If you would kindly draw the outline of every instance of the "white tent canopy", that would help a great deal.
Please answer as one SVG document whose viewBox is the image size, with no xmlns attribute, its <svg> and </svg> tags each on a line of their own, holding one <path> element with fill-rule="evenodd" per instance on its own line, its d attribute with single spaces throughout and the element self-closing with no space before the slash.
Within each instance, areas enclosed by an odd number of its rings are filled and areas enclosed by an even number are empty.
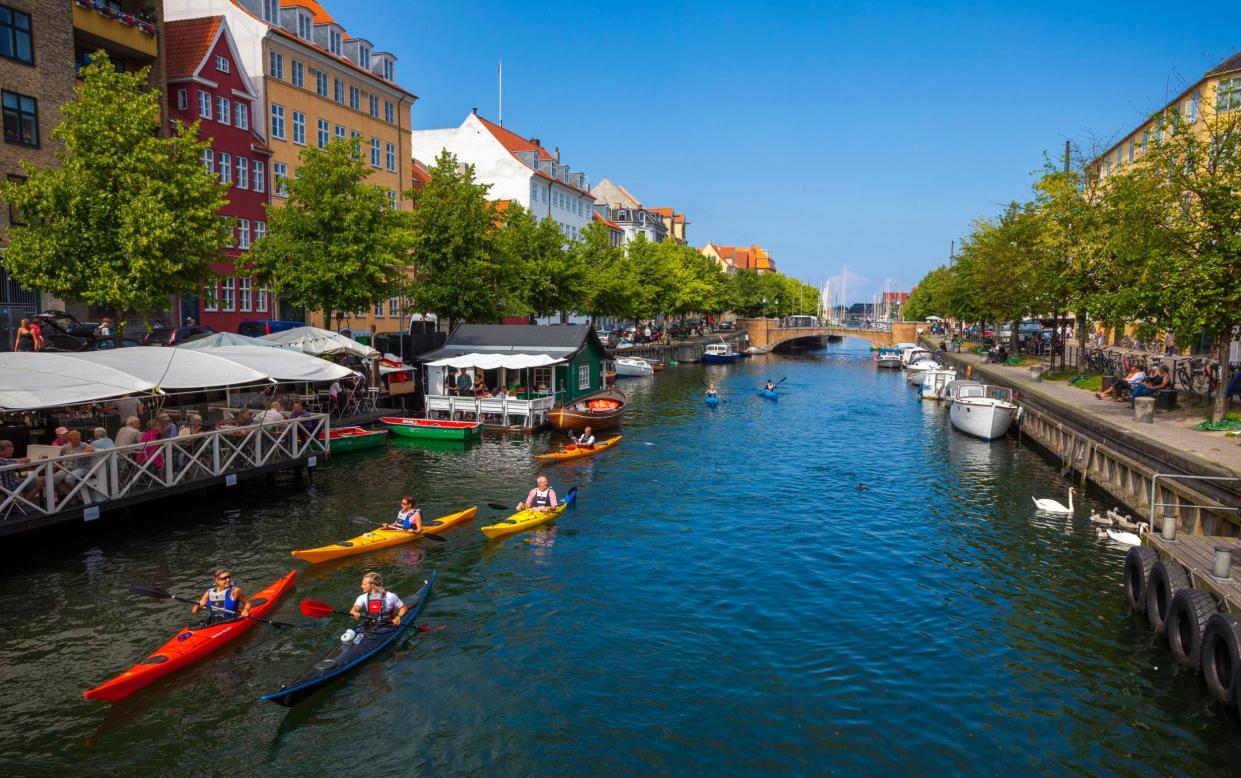
<svg viewBox="0 0 1241 778">
<path fill-rule="evenodd" d="M 140 392 L 150 391 L 154 385 L 138 377 L 101 364 L 83 360 L 80 355 L 38 352 L 0 352 L 0 410 L 22 410 L 80 404 Z"/>
<path fill-rule="evenodd" d="M 267 372 L 202 351 L 160 347 L 134 347 L 85 353 L 77 355 L 82 360 L 110 367 L 138 378 L 167 392 L 225 387 L 266 381 L 270 378 Z"/>
<path fill-rule="evenodd" d="M 364 345 L 344 335 L 316 327 L 304 326 L 265 335 L 261 339 L 272 343 L 290 346 L 300 349 L 304 353 L 316 356 L 325 355 L 348 354 L 365 359 L 377 358 L 380 354 L 376 349 Z"/>
<path fill-rule="evenodd" d="M 230 332 L 218 332 L 207 336 L 178 344 L 175 348 L 195 350 L 225 346 L 253 346 L 273 348 L 288 348 L 288 346 L 271 342 L 260 338 L 254 338 Z"/>
<path fill-rule="evenodd" d="M 516 370 L 546 366 L 566 361 L 545 354 L 485 353 L 469 353 L 458 356 L 448 357 L 426 363 L 428 367 L 474 368 L 488 370 L 503 368 Z"/>
<path fill-rule="evenodd" d="M 291 350 L 252 346 L 226 346 L 205 349 L 199 352 L 221 357 L 257 370 L 278 381 L 318 382 L 335 380 L 356 375 L 355 371 L 322 359 Z"/>
</svg>

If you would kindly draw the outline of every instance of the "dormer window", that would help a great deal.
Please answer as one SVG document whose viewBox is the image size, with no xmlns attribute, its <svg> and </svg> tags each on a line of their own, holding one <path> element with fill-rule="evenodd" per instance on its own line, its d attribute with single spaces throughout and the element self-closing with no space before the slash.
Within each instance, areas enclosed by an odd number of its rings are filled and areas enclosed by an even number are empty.
<svg viewBox="0 0 1241 778">
<path fill-rule="evenodd" d="M 280 25 L 280 0 L 263 0 L 263 19 L 273 25 Z"/>
<path fill-rule="evenodd" d="M 359 46 L 358 57 L 360 67 L 369 70 L 370 66 L 371 48 L 364 46 Z"/>
<path fill-rule="evenodd" d="M 310 14 L 300 13 L 297 16 L 297 34 L 299 38 L 309 41 L 313 40 L 312 22 Z"/>
<path fill-rule="evenodd" d="M 342 44 L 343 38 L 341 32 L 335 29 L 329 29 L 329 46 L 328 46 L 330 53 L 338 56 L 342 56 Z"/>
</svg>

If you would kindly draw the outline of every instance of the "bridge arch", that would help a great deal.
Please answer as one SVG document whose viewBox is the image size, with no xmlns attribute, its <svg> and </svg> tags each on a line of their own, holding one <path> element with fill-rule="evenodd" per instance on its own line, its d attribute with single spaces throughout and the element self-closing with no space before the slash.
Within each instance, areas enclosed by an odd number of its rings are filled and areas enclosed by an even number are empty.
<svg viewBox="0 0 1241 778">
<path fill-rule="evenodd" d="M 825 338 L 829 336 L 852 337 L 864 339 L 877 346 L 890 346 L 899 342 L 916 342 L 920 330 L 929 326 L 919 322 L 894 322 L 889 329 L 862 329 L 838 327 L 780 327 L 780 320 L 771 318 L 738 319 L 738 328 L 746 332 L 750 345 L 770 350 L 787 343 L 806 338 Z"/>
</svg>

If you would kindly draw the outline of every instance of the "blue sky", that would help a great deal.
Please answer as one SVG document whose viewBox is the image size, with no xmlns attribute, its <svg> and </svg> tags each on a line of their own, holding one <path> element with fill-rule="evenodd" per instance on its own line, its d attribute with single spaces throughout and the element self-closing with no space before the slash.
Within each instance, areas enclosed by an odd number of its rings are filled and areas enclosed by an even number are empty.
<svg viewBox="0 0 1241 778">
<path fill-rule="evenodd" d="M 950 245 L 979 215 L 992 215 L 1009 199 L 1024 197 L 1046 151 L 1058 157 L 1066 140 L 1108 139 L 1137 125 L 1144 115 L 1241 47 L 1241 6 L 1236 4 L 1110 3 L 955 4 L 857 3 L 768 3 L 414 2 L 410 0 L 324 0 L 323 4 L 347 29 L 398 55 L 398 80 L 421 98 L 412 112 L 416 129 L 456 126 L 475 105 L 488 119 L 497 117 L 496 61 L 504 60 L 504 125 L 562 151 L 562 160 L 594 181 L 606 176 L 628 188 L 648 206 L 673 206 L 689 215 L 691 243 L 759 244 L 772 250 L 780 270 L 816 284 L 848 265 L 852 300 L 886 287 L 907 289 L 948 255 Z"/>
</svg>

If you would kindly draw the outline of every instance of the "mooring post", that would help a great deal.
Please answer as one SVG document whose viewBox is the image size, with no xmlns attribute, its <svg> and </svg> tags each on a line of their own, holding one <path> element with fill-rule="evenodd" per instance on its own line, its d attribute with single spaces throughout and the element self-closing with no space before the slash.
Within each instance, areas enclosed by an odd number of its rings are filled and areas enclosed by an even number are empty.
<svg viewBox="0 0 1241 778">
<path fill-rule="evenodd" d="M 1231 558 L 1232 552 L 1231 547 L 1222 546 L 1216 546 L 1214 550 L 1215 554 L 1213 576 L 1218 579 L 1230 579 Z"/>
<path fill-rule="evenodd" d="M 1166 510 L 1163 519 L 1161 530 L 1162 539 L 1167 542 L 1176 542 L 1176 537 L 1177 525 L 1175 513 L 1170 510 Z"/>
</svg>

